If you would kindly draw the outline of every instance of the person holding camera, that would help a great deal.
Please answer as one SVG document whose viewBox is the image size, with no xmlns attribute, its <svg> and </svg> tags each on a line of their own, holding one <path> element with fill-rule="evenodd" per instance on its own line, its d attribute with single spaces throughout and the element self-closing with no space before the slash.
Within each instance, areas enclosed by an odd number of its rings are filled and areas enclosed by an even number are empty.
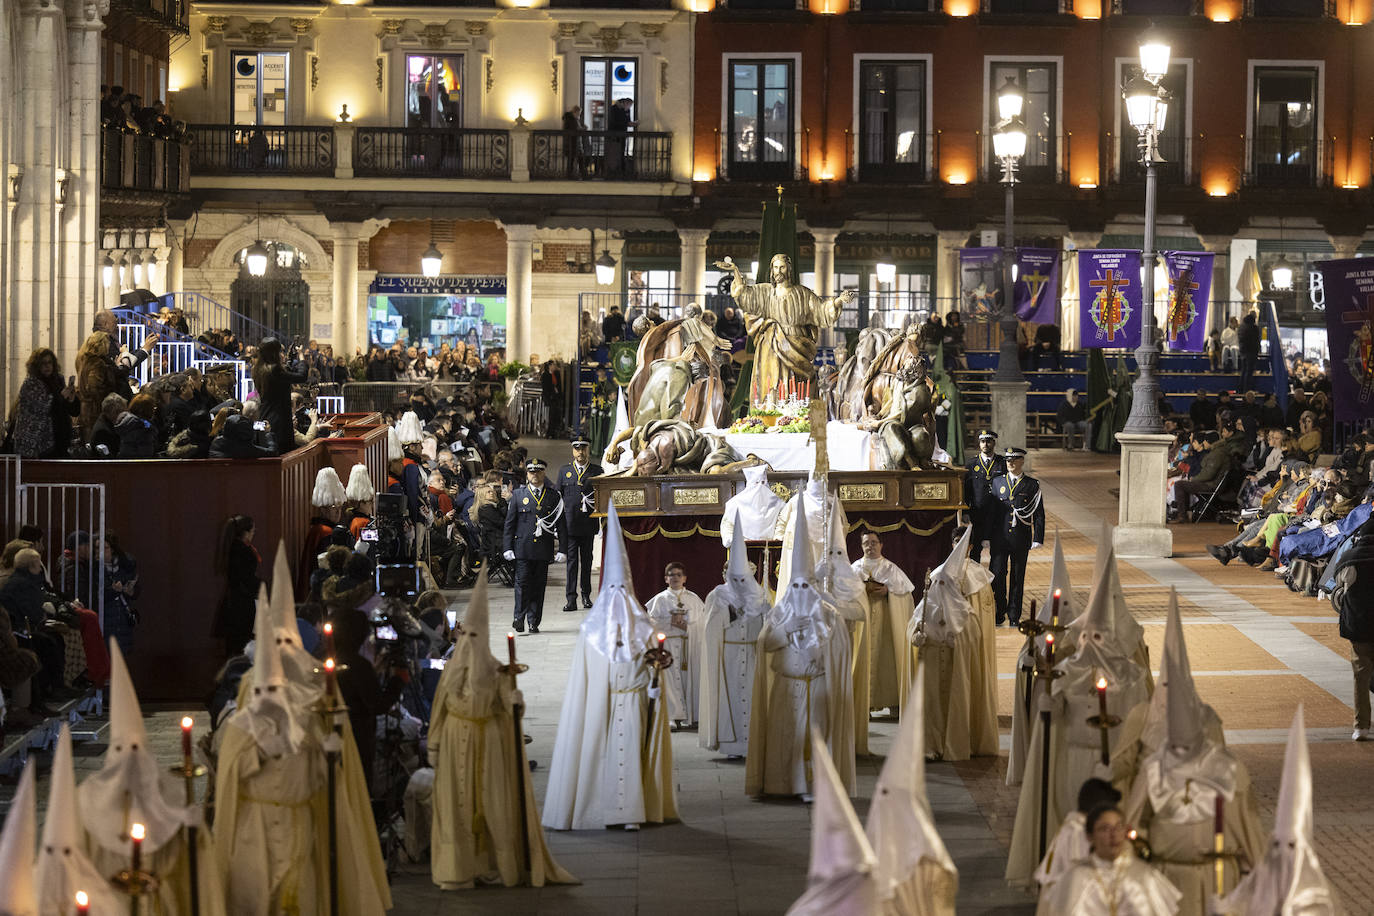
<svg viewBox="0 0 1374 916">
<path fill-rule="evenodd" d="M 296 448 L 291 396 L 291 385 L 305 383 L 308 377 L 295 365 L 287 366 L 281 341 L 270 337 L 262 341 L 258 349 L 258 357 L 252 368 L 252 377 L 261 406 L 261 418 L 271 431 L 277 454 L 284 454 Z"/>
<path fill-rule="evenodd" d="M 565 563 L 567 528 L 563 500 L 559 493 L 546 485 L 546 462 L 535 457 L 526 463 L 526 485 L 515 489 L 509 503 L 503 533 L 503 558 L 516 563 L 513 630 L 523 633 L 528 624 L 530 634 L 538 634 L 542 616 L 549 562 Z"/>
</svg>

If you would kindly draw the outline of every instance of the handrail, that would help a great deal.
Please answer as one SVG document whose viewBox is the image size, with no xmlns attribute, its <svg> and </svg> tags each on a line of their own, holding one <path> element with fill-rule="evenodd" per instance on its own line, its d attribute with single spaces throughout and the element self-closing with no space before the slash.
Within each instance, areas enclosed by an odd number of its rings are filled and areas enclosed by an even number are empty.
<svg viewBox="0 0 1374 916">
<path fill-rule="evenodd" d="M 672 134 L 667 132 L 586 130 L 534 130 L 531 137 L 529 160 L 530 178 L 537 180 L 552 179 L 628 181 L 671 181 Z"/>
<path fill-rule="evenodd" d="M 258 345 L 264 338 L 279 336 L 278 331 L 237 312 L 200 293 L 183 291 L 166 293 L 157 306 L 164 305 L 183 310 L 196 336 L 210 329 L 227 329 L 244 345 Z"/>
<path fill-rule="evenodd" d="M 333 175 L 335 168 L 335 138 L 333 125 L 272 126 L 222 124 L 194 124 L 187 127 L 191 143 L 191 167 L 194 174 L 256 174 Z"/>
<path fill-rule="evenodd" d="M 358 127 L 356 131 L 353 161 L 354 174 L 360 177 L 396 177 L 509 178 L 511 173 L 510 150 L 510 131 L 503 129 L 389 127 Z"/>
</svg>

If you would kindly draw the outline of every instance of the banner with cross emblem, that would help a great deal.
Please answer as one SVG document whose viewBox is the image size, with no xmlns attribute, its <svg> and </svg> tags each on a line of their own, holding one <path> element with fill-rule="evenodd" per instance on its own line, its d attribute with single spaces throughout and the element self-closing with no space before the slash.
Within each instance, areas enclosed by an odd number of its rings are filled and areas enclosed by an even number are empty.
<svg viewBox="0 0 1374 916">
<path fill-rule="evenodd" d="M 1374 259 L 1350 259 L 1318 262 L 1316 267 L 1321 274 L 1325 293 L 1328 345 L 1331 361 L 1330 378 L 1335 419 L 1342 422 L 1366 420 L 1374 416 Z"/>
<path fill-rule="evenodd" d="M 1162 255 L 1167 269 L 1169 288 L 1163 327 L 1165 343 L 1171 352 L 1204 352 L 1207 335 L 1208 311 L 1214 255 L 1206 252 L 1164 251 Z"/>
<path fill-rule="evenodd" d="M 1056 249 L 1025 247 L 1017 249 L 1016 276 L 1013 299 L 1017 315 L 1021 320 L 1043 324 L 1059 324 L 1060 251 Z"/>
<path fill-rule="evenodd" d="M 1137 250 L 1090 249 L 1078 251 L 1078 262 L 1081 316 L 1081 347 L 1086 348 L 1132 349 L 1139 346 L 1141 335 L 1141 253 Z"/>
</svg>

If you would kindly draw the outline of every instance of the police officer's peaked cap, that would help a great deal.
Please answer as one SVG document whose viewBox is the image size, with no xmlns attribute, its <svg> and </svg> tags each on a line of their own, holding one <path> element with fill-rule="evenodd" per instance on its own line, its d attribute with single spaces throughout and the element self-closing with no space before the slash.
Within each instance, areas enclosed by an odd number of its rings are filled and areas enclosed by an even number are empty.
<svg viewBox="0 0 1374 916">
<path fill-rule="evenodd" d="M 989 430 L 982 430 L 978 437 L 979 441 L 990 440 L 994 441 L 998 438 L 996 433 Z"/>
</svg>

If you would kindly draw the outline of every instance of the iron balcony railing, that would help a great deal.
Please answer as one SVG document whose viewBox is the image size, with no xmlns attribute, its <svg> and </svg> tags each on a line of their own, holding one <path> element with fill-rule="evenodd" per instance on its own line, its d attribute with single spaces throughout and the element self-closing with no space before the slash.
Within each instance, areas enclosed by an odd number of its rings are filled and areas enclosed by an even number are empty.
<svg viewBox="0 0 1374 916">
<path fill-rule="evenodd" d="M 197 174 L 218 175 L 232 174 L 333 175 L 335 167 L 335 142 L 333 126 L 271 126 L 198 124 L 189 126 L 192 171 Z"/>
<path fill-rule="evenodd" d="M 1249 158 L 1244 182 L 1250 186 L 1276 188 L 1310 188 L 1330 186 L 1334 169 L 1335 137 L 1325 143 L 1322 138 L 1309 135 L 1301 138 L 1287 138 L 1252 136 L 1247 139 Z"/>
<path fill-rule="evenodd" d="M 171 193 L 185 192 L 189 189 L 188 172 L 189 164 L 188 145 L 184 142 L 106 129 L 102 131 L 101 162 L 101 188 L 107 191 L 141 191 Z"/>
<path fill-rule="evenodd" d="M 143 21 L 151 23 L 163 29 L 183 35 L 189 35 L 189 20 L 190 0 L 112 0 L 111 8 L 126 12 Z"/>
<path fill-rule="evenodd" d="M 664 132 L 635 132 L 535 130 L 532 134 L 529 164 L 531 178 L 536 180 L 557 179 L 595 179 L 615 181 L 671 181 L 672 134 Z"/>
<path fill-rule="evenodd" d="M 359 127 L 356 132 L 353 163 L 355 175 L 362 177 L 429 177 L 506 179 L 511 173 L 509 131 L 503 129 L 379 127 Z"/>
</svg>

